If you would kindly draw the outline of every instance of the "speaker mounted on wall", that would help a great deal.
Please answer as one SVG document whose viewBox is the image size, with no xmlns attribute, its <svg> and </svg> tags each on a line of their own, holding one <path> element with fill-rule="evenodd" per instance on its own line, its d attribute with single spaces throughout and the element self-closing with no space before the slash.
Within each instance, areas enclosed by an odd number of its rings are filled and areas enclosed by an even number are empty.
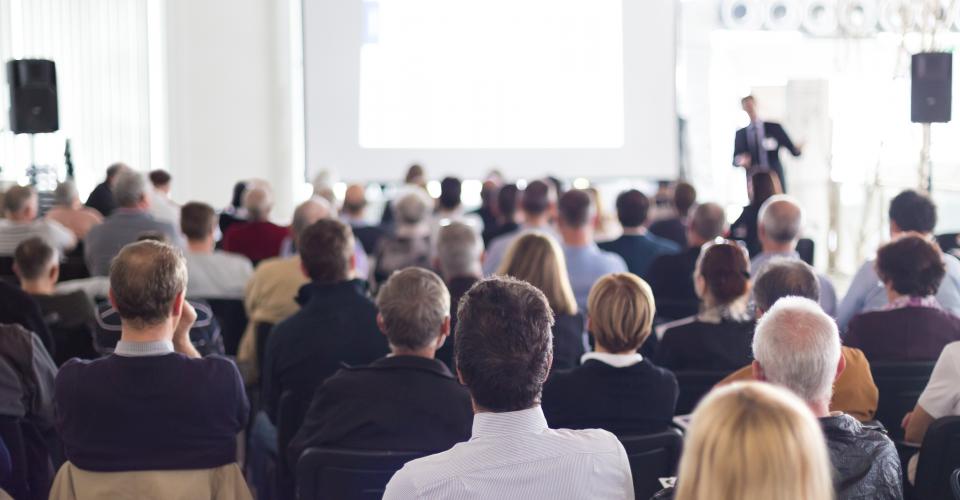
<svg viewBox="0 0 960 500">
<path fill-rule="evenodd" d="M 935 53 L 919 53 L 912 56 L 911 79 L 911 121 L 915 123 L 945 123 L 951 121 L 952 103 L 952 61 L 953 55 L 949 53 L 939 52 Z"/>
<path fill-rule="evenodd" d="M 9 60 L 6 65 L 7 75 L 10 92 L 10 128 L 15 133 L 26 133 L 30 134 L 56 132 L 59 128 L 56 70 L 54 61 L 35 59 Z"/>
</svg>

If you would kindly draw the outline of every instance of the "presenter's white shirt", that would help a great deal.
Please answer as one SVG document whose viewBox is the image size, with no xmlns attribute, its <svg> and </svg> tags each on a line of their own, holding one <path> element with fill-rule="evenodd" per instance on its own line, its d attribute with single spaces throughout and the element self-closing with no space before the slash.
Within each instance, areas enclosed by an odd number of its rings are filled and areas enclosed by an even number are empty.
<svg viewBox="0 0 960 500">
<path fill-rule="evenodd" d="M 538 406 L 527 410 L 501 413 L 480 413 L 474 416 L 471 439 L 444 452 L 409 462 L 393 476 L 386 489 L 384 500 L 415 499 L 512 499 L 522 500 L 545 499 L 634 499 L 631 471 L 624 448 L 613 434 L 602 430 L 555 430 L 548 428 L 542 409 Z"/>
</svg>

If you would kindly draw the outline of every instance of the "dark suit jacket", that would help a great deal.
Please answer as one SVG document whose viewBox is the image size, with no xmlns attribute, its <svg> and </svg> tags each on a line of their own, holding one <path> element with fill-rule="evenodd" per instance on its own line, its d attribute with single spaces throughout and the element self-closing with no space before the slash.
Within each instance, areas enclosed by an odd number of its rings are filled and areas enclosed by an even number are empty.
<svg viewBox="0 0 960 500">
<path fill-rule="evenodd" d="M 316 392 L 302 426 L 288 448 L 289 463 L 294 463 L 306 448 L 320 446 L 370 450 L 440 452 L 470 438 L 473 414 L 469 393 L 454 377 L 444 364 L 436 360 L 410 356 L 393 356 L 379 359 L 367 366 L 345 368 L 329 378 Z"/>
<path fill-rule="evenodd" d="M 671 320 L 683 318 L 694 315 L 698 312 L 700 301 L 694 289 L 693 275 L 701 247 L 691 247 L 678 254 L 660 256 L 654 261 L 649 270 L 647 280 L 651 287 L 656 301 L 658 319 L 665 320 Z"/>
<path fill-rule="evenodd" d="M 575 315 L 557 315 L 553 327 L 554 353 L 552 371 L 574 368 L 580 365 L 580 358 L 585 352 L 585 319 L 580 313 Z"/>
<path fill-rule="evenodd" d="M 354 280 L 332 284 L 309 283 L 301 288 L 297 300 L 302 306 L 301 310 L 277 325 L 268 337 L 262 373 L 262 404 L 268 416 L 275 422 L 281 395 L 286 391 L 309 395 L 328 377 L 346 365 L 364 365 L 389 353 L 387 341 L 376 324 L 376 307 L 367 294 L 365 281 Z"/>
<path fill-rule="evenodd" d="M 679 321 L 667 327 L 658 347 L 656 361 L 664 367 L 676 371 L 690 370 L 725 371 L 733 372 L 752 362 L 752 342 L 755 325 L 754 321 L 742 322 L 724 320 L 719 323 L 709 323 L 698 320 L 694 317 Z"/>
<path fill-rule="evenodd" d="M 748 172 L 759 167 L 761 154 L 766 155 L 769 168 L 778 174 L 785 192 L 786 186 L 783 169 L 779 155 L 779 149 L 785 148 L 796 157 L 802 153 L 792 142 L 782 126 L 775 122 L 764 122 L 764 134 L 766 138 L 774 139 L 778 145 L 776 149 L 767 151 L 755 140 L 748 137 L 748 127 L 740 129 L 735 134 L 734 163 L 738 155 L 748 152 L 751 156 L 752 167 Z"/>
<path fill-rule="evenodd" d="M 642 278 L 646 278 L 652 262 L 661 255 L 679 253 L 680 247 L 673 242 L 649 233 L 639 235 L 635 234 L 623 235 L 612 241 L 602 242 L 598 244 L 601 249 L 618 254 L 624 259 L 630 272 Z"/>
<path fill-rule="evenodd" d="M 686 234 L 687 232 L 687 225 L 682 217 L 672 217 L 671 218 L 659 220 L 650 225 L 649 232 L 659 237 L 675 242 L 681 248 L 685 248 L 688 246 Z"/>
<path fill-rule="evenodd" d="M 619 435 L 648 434 L 664 431 L 671 424 L 678 396 L 678 386 L 676 378 L 671 372 L 655 365 L 646 358 L 639 363 L 627 367 L 617 368 L 595 359 L 589 359 L 581 367 L 553 373 L 543 388 L 542 407 L 551 428 L 565 428 L 576 429 L 601 428 Z"/>
<path fill-rule="evenodd" d="M 96 209 L 105 217 L 109 217 L 116 208 L 116 203 L 113 196 L 112 191 L 108 183 L 105 181 L 95 187 L 87 199 L 86 206 Z"/>
</svg>

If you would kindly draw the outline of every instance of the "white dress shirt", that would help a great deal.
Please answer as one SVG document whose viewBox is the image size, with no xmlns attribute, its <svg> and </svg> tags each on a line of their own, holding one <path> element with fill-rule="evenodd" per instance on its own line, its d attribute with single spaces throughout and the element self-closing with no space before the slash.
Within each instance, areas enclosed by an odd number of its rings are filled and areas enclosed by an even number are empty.
<svg viewBox="0 0 960 500">
<path fill-rule="evenodd" d="M 409 499 L 516 499 L 520 500 L 547 499 L 634 499 L 631 471 L 624 448 L 613 434 L 602 430 L 550 430 L 541 409 L 537 406 L 526 410 L 501 413 L 477 413 L 474 418 L 471 439 L 444 452 L 407 463 L 389 482 L 384 496 L 384 500 Z"/>
</svg>

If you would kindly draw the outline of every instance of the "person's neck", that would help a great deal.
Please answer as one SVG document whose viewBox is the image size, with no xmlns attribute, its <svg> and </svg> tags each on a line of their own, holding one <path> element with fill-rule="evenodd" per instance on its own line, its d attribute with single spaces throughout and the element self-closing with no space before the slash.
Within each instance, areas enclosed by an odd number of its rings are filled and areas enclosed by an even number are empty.
<svg viewBox="0 0 960 500">
<path fill-rule="evenodd" d="M 17 213 L 9 213 L 7 219 L 14 223 L 21 224 L 28 223 L 34 220 L 34 218 L 31 214 Z"/>
<path fill-rule="evenodd" d="M 586 247 L 593 241 L 588 227 L 583 227 L 581 228 L 561 228 L 561 234 L 565 245 L 569 247 Z"/>
<path fill-rule="evenodd" d="M 901 294 L 895 290 L 891 287 L 887 287 L 886 291 L 888 300 L 890 303 L 908 296 L 908 295 Z"/>
<path fill-rule="evenodd" d="M 420 349 L 411 349 L 395 347 L 391 345 L 391 352 L 393 356 L 405 356 L 418 357 L 428 359 L 435 359 L 436 348 L 432 346 L 425 347 Z"/>
<path fill-rule="evenodd" d="M 506 413 L 529 410 L 540 406 L 541 404 L 539 399 L 532 405 L 526 408 L 502 411 L 496 411 L 485 408 L 477 404 L 476 401 L 471 398 L 472 407 L 475 415 L 477 414 L 488 413 L 494 414 L 501 413 Z"/>
<path fill-rule="evenodd" d="M 549 215 L 545 213 L 539 215 L 533 216 L 526 214 L 524 218 L 524 224 L 529 227 L 539 228 L 543 228 L 549 226 Z"/>
<path fill-rule="evenodd" d="M 462 279 L 475 279 L 479 280 L 482 276 L 482 269 L 473 269 L 468 271 L 456 273 L 445 273 L 443 274 L 445 282 L 449 283 L 455 280 Z"/>
<path fill-rule="evenodd" d="M 707 241 L 702 238 L 698 237 L 692 237 L 688 236 L 688 248 L 701 248 Z"/>
<path fill-rule="evenodd" d="M 792 253 L 795 248 L 794 242 L 781 243 L 769 241 L 764 241 L 762 244 L 763 253 L 770 254 L 785 254 Z"/>
<path fill-rule="evenodd" d="M 121 320 L 121 340 L 128 342 L 138 342 L 140 343 L 162 341 L 172 341 L 173 337 L 173 326 L 169 318 L 168 319 L 156 325 L 140 326 L 140 327 L 132 325 L 125 321 Z"/>
<path fill-rule="evenodd" d="M 812 411 L 816 418 L 822 418 L 830 416 L 829 400 L 825 401 L 813 402 L 807 402 L 808 406 Z"/>
<path fill-rule="evenodd" d="M 636 354 L 636 350 L 628 350 L 617 352 L 613 352 L 612 350 L 608 349 L 599 343 L 596 343 L 594 350 L 597 353 L 616 355 L 631 355 Z"/>
<path fill-rule="evenodd" d="M 187 245 L 189 252 L 197 254 L 210 254 L 214 253 L 215 246 L 211 238 L 201 240 L 188 240 Z"/>
<path fill-rule="evenodd" d="M 21 288 L 27 293 L 33 295 L 53 295 L 56 290 L 55 283 L 47 279 L 27 280 L 21 279 Z"/>
<path fill-rule="evenodd" d="M 642 226 L 630 227 L 623 227 L 622 235 L 643 235 L 647 233 L 647 229 L 641 225 Z"/>
</svg>

